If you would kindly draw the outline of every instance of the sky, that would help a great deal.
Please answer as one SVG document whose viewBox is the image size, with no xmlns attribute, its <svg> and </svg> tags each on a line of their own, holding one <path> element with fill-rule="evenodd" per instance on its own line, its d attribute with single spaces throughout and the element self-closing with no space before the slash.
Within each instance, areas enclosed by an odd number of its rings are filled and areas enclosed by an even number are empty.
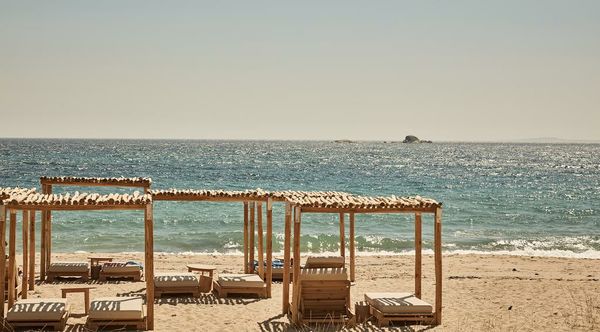
<svg viewBox="0 0 600 332">
<path fill-rule="evenodd" d="M 600 141 L 600 1 L 239 1 L 0 1 L 0 137 L 240 139 L 308 139 L 401 140 L 408 134 L 439 141 L 497 141 L 543 137 Z"/>
</svg>

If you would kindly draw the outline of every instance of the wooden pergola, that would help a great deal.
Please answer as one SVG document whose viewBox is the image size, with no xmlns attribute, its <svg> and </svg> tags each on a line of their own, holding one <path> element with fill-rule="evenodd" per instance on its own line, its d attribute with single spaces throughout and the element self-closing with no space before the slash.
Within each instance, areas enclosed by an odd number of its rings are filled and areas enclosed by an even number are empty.
<svg viewBox="0 0 600 332">
<path fill-rule="evenodd" d="M 69 186 L 90 187 L 137 188 L 143 190 L 145 194 L 149 192 L 152 181 L 150 178 L 143 178 L 139 177 L 129 178 L 122 177 L 114 178 L 81 177 L 65 176 L 57 177 L 41 177 L 40 182 L 43 194 L 52 194 L 53 190 L 53 186 Z M 51 262 L 52 235 L 52 210 L 41 211 L 41 241 L 40 276 L 40 280 L 44 281 Z M 35 221 L 35 211 L 30 215 L 32 227 L 31 235 L 34 233 Z M 33 236 L 30 241 L 34 242 Z M 31 248 L 34 248 L 34 243 Z"/>
<path fill-rule="evenodd" d="M 434 253 L 435 275 L 435 308 L 430 318 L 431 324 L 441 324 L 442 312 L 442 268 L 441 223 L 442 204 L 432 199 L 418 197 L 365 197 L 350 195 L 342 197 L 329 197 L 325 196 L 310 199 L 298 197 L 286 199 L 285 236 L 284 255 L 283 314 L 290 312 L 294 323 L 298 322 L 298 303 L 289 303 L 289 285 L 284 281 L 290 279 L 289 271 L 290 259 L 291 225 L 293 224 L 294 233 L 293 238 L 293 295 L 297 290 L 297 279 L 300 274 L 300 236 L 302 213 L 333 213 L 340 214 L 340 219 L 343 220 L 343 214 L 349 214 L 350 278 L 354 281 L 355 267 L 354 238 L 355 214 L 386 213 L 409 213 L 415 215 L 415 296 L 421 299 L 422 241 L 422 214 L 433 214 L 434 220 Z"/>
<path fill-rule="evenodd" d="M 28 222 L 30 213 L 34 215 L 36 211 L 41 211 L 43 215 L 50 215 L 52 211 L 87 211 L 94 210 L 98 211 L 117 210 L 140 210 L 144 212 L 145 236 L 145 269 L 146 291 L 146 319 L 147 329 L 152 330 L 154 326 L 154 292 L 153 241 L 153 215 L 152 196 L 148 194 L 113 194 L 105 195 L 81 193 L 60 195 L 32 193 L 11 195 L 3 200 L 0 206 L 0 241 L 5 240 L 6 224 L 6 216 L 10 215 L 9 248 L 9 276 L 8 281 L 10 286 L 15 283 L 14 267 L 15 267 L 16 226 L 17 212 L 23 211 L 23 221 L 24 262 L 23 266 L 24 286 L 27 282 L 27 239 L 29 234 L 27 225 L 32 226 Z M 3 275 L 6 270 L 5 262 L 3 258 L 0 262 L 0 287 L 4 287 L 5 280 Z M 9 292 L 8 307 L 12 307 L 16 299 L 13 292 Z M 4 253 L 4 246 L 0 246 L 0 255 Z M 0 306 L 0 314 L 4 314 L 4 307 Z M 22 292 L 22 297 L 27 297 L 27 292 Z M 4 291 L 0 300 L 4 301 Z"/>
</svg>

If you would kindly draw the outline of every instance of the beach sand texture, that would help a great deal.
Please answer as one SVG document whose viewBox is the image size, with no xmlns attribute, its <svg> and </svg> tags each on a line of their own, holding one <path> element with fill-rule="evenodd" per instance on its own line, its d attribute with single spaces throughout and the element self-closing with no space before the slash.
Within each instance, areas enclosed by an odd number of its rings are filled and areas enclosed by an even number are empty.
<svg viewBox="0 0 600 332">
<path fill-rule="evenodd" d="M 430 330 L 443 331 L 535 331 L 600 330 L 600 260 L 489 255 L 444 255 L 443 300 L 443 324 Z M 272 299 L 235 298 L 219 299 L 210 293 L 197 297 L 162 297 L 155 307 L 155 331 L 312 331 L 341 330 L 338 326 L 320 326 L 292 328 L 285 316 L 281 315 L 282 283 L 274 283 Z M 414 256 L 358 256 L 357 261 L 356 282 L 352 289 L 352 302 L 362 301 L 366 291 L 413 291 Z M 186 271 L 186 263 L 199 263 L 215 265 L 217 273 L 236 273 L 241 271 L 243 257 L 223 255 L 171 255 L 158 253 L 155 257 L 155 271 Z M 107 296 L 122 296 L 144 294 L 145 282 L 114 281 L 98 284 L 94 281 L 89 281 L 98 288 L 91 291 L 91 298 Z M 67 331 L 84 331 L 85 316 L 77 315 L 83 312 L 83 299 L 81 294 L 68 295 L 75 315 L 68 320 Z M 434 293 L 433 256 L 423 256 L 423 299 L 432 303 Z M 50 284 L 43 284 L 30 293 L 30 297 L 60 297 L 60 288 L 75 285 L 67 279 Z M 69 261 L 86 260 L 89 254 L 53 254 L 53 260 Z M 109 254 L 118 259 L 143 261 L 143 254 Z M 401 327 L 396 326 L 381 330 L 414 331 L 428 330 L 426 326 Z M 370 322 L 349 330 L 362 331 L 375 331 L 380 330 Z"/>
</svg>

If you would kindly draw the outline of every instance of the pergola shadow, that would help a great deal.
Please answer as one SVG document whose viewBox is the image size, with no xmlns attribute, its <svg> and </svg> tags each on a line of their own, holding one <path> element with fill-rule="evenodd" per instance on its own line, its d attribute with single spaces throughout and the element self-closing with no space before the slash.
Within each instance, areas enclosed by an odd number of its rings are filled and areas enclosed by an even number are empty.
<svg viewBox="0 0 600 332">
<path fill-rule="evenodd" d="M 159 305 L 174 305 L 172 306 L 181 305 L 195 304 L 198 305 L 246 305 L 260 301 L 262 299 L 255 298 L 241 297 L 237 297 L 219 298 L 212 294 L 202 294 L 198 297 L 186 296 L 165 296 L 158 299 L 155 299 L 155 303 Z"/>
</svg>

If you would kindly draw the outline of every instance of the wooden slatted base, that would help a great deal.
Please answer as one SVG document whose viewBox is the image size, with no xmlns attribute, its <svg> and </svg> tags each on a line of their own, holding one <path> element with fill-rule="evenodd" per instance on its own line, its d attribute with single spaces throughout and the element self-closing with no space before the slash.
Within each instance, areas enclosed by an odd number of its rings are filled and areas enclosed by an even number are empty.
<svg viewBox="0 0 600 332">
<path fill-rule="evenodd" d="M 47 272 L 46 277 L 46 281 L 50 283 L 54 281 L 55 278 L 62 278 L 77 277 L 81 278 L 81 282 L 85 282 L 89 280 L 89 272 L 69 272 L 71 273 L 63 272 Z"/>
<path fill-rule="evenodd" d="M 370 309 L 370 313 L 377 321 L 378 326 L 389 326 L 390 322 L 401 322 L 412 323 L 422 325 L 435 325 L 435 318 L 433 314 L 387 314 L 383 313 L 375 308 L 371 306 Z"/>
<path fill-rule="evenodd" d="M 193 297 L 199 297 L 201 292 L 199 286 L 173 287 L 156 287 L 155 285 L 154 292 L 154 298 L 159 298 L 164 294 L 192 294 Z"/>
<path fill-rule="evenodd" d="M 102 271 L 102 269 L 99 273 L 99 281 L 105 281 L 109 278 L 118 278 L 122 279 L 129 278 L 133 279 L 134 282 L 141 281 L 142 275 L 142 271 L 120 272 L 110 272 Z"/>
<path fill-rule="evenodd" d="M 67 320 L 69 316 L 69 312 L 65 312 L 60 321 L 45 321 L 47 322 L 39 321 L 8 321 L 9 325 L 13 328 L 29 327 L 32 328 L 50 328 L 55 331 L 62 331 L 65 329 Z"/>
<path fill-rule="evenodd" d="M 104 320 L 97 320 L 89 318 L 88 317 L 86 325 L 91 331 L 105 330 L 104 327 L 135 327 L 136 330 L 146 330 L 147 328 L 146 319 L 144 318 L 141 320 L 122 320 L 120 321 L 116 320 L 112 321 Z"/>
<path fill-rule="evenodd" d="M 222 287 L 217 281 L 213 281 L 213 288 L 217 297 L 224 298 L 228 297 L 229 294 L 254 294 L 261 298 L 267 298 L 266 288 L 266 284 L 260 287 Z"/>
</svg>

